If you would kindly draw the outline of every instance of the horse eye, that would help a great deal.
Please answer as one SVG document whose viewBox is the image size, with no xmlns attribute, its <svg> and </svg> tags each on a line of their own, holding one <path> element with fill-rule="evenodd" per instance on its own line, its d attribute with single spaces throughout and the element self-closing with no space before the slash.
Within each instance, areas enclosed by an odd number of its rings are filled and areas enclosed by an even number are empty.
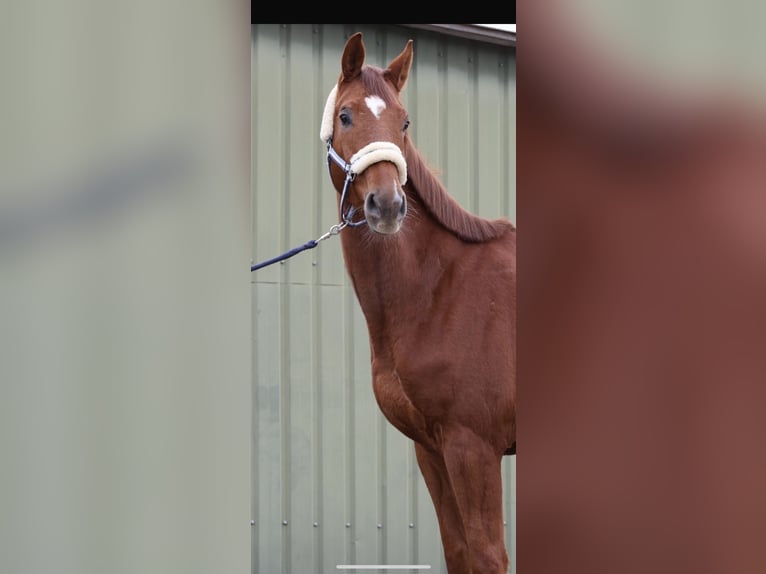
<svg viewBox="0 0 766 574">
<path fill-rule="evenodd" d="M 406 131 L 410 125 L 410 120 L 408 119 L 406 119 L 403 127 L 403 131 Z"/>
<path fill-rule="evenodd" d="M 346 110 L 344 110 L 340 112 L 339 116 L 341 123 L 343 127 L 347 127 L 351 125 L 351 114 Z"/>
</svg>

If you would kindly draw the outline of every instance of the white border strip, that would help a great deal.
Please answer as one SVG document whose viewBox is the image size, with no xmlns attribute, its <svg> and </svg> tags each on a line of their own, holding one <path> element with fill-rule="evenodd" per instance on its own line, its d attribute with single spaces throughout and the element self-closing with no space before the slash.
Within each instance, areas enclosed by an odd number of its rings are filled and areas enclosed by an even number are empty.
<svg viewBox="0 0 766 574">
<path fill-rule="evenodd" d="M 509 32 L 516 34 L 516 24 L 474 24 L 475 26 L 479 26 L 497 30 Z"/>
<path fill-rule="evenodd" d="M 413 570 L 411 569 L 420 570 L 430 570 L 432 565 L 337 565 L 337 570 Z"/>
</svg>

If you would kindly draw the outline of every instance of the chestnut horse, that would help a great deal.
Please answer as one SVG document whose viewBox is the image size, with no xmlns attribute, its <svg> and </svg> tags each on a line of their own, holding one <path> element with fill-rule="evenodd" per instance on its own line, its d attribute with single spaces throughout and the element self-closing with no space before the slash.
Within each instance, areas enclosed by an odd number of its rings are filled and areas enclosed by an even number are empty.
<svg viewBox="0 0 766 574">
<path fill-rule="evenodd" d="M 345 264 L 369 329 L 374 397 L 388 421 L 414 442 L 417 460 L 435 507 L 449 573 L 497 574 L 507 572 L 509 563 L 504 541 L 501 471 L 502 456 L 515 453 L 516 351 L 516 229 L 507 219 L 488 220 L 469 213 L 454 200 L 430 170 L 408 135 L 409 117 L 398 97 L 406 84 L 413 58 L 412 39 L 386 69 L 365 65 L 365 48 L 359 32 L 348 39 L 342 55 L 340 76 L 327 101 L 320 134 L 327 145 L 331 180 L 338 193 L 342 247 Z"/>
</svg>

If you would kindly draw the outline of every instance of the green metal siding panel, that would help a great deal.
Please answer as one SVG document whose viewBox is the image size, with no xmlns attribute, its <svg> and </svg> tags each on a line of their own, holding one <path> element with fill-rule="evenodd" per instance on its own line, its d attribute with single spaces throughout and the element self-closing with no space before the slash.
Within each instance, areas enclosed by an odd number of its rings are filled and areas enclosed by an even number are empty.
<svg viewBox="0 0 766 574">
<path fill-rule="evenodd" d="M 517 461 L 516 457 L 505 457 L 503 464 L 503 488 L 505 493 L 504 500 L 504 518 L 506 525 L 505 534 L 506 546 L 511 557 L 512 561 L 512 572 L 516 572 L 515 562 L 516 552 L 516 479 L 517 475 L 516 470 Z"/>
<path fill-rule="evenodd" d="M 282 572 L 283 529 L 275 527 L 282 523 L 282 512 L 284 473 L 282 441 L 283 429 L 282 419 L 281 374 L 280 317 L 281 298 L 279 285 L 264 282 L 254 285 L 253 307 L 254 321 L 253 327 L 254 345 L 253 352 L 254 394 L 253 422 L 254 466 L 253 511 L 255 544 L 253 566 L 255 572 Z"/>
<path fill-rule="evenodd" d="M 496 46 L 485 46 L 477 52 L 476 61 L 477 70 L 475 95 L 476 99 L 474 152 L 472 156 L 476 164 L 475 188 L 478 192 L 474 212 L 486 217 L 504 216 L 516 222 L 515 159 L 516 155 L 515 142 L 515 58 L 509 56 L 506 49 Z"/>
<path fill-rule="evenodd" d="M 499 111 L 503 124 L 510 127 L 503 134 L 503 146 L 506 151 L 503 157 L 506 161 L 503 182 L 503 189 L 507 192 L 502 213 L 512 221 L 516 222 L 516 93 L 516 58 L 506 58 L 500 62 L 504 76 L 501 90 L 504 98 Z"/>
<path fill-rule="evenodd" d="M 350 408 L 344 359 L 345 346 L 344 335 L 344 288 L 335 286 L 319 286 L 318 293 L 317 345 L 318 349 L 318 384 L 319 394 L 317 404 L 320 439 L 318 446 L 319 459 L 318 492 L 319 503 L 318 512 L 321 560 L 321 572 L 333 572 L 339 560 L 348 561 L 352 542 L 350 530 L 345 527 L 348 515 L 350 460 L 348 445 L 350 434 L 347 429 Z M 332 489 L 326 486 L 332 484 Z"/>
<path fill-rule="evenodd" d="M 314 367 L 312 359 L 312 307 L 311 286 L 292 283 L 287 285 L 287 331 L 286 366 L 287 416 L 289 420 L 287 441 L 288 455 L 288 478 L 289 498 L 286 502 L 288 524 L 287 528 L 292 544 L 289 559 L 290 572 L 309 572 L 316 568 L 315 546 L 313 522 L 315 521 L 314 488 L 316 477 L 315 461 L 317 456 L 313 426 L 313 378 Z"/>
<path fill-rule="evenodd" d="M 443 49 L 440 42 L 419 42 L 415 48 L 416 56 L 405 93 L 407 98 L 407 104 L 412 122 L 411 129 L 411 136 L 423 156 L 432 168 L 440 167 L 443 136 L 443 126 L 441 120 L 444 114 L 444 93 L 441 85 L 442 69 L 444 61 L 442 55 Z M 443 174 L 443 169 L 438 169 L 438 174 Z"/>
<path fill-rule="evenodd" d="M 283 177 L 285 163 L 283 78 L 284 70 L 281 61 L 281 32 L 279 28 L 267 25 L 254 26 L 253 40 L 251 93 L 252 97 L 251 122 L 252 144 L 252 183 L 254 192 L 252 198 L 253 219 L 254 259 L 259 262 L 284 251 L 283 228 L 289 221 L 283 209 L 284 184 Z M 259 271 L 257 280 L 275 282 L 280 281 L 280 268 L 271 266 Z"/>
<path fill-rule="evenodd" d="M 464 42 L 447 42 L 445 49 L 446 68 L 443 86 L 446 102 L 446 112 L 443 119 L 445 126 L 444 143 L 440 160 L 444 176 L 443 181 L 450 194 L 464 206 L 472 210 L 471 194 L 472 188 L 471 181 L 472 165 L 471 145 L 475 138 L 477 128 L 474 124 L 472 115 L 473 67 L 468 64 L 469 52 Z"/>
<path fill-rule="evenodd" d="M 435 512 L 415 460 L 412 444 L 385 421 L 374 399 L 371 386 L 369 346 L 366 325 L 345 272 L 338 238 L 332 238 L 310 251 L 253 273 L 254 416 L 253 429 L 253 571 L 258 573 L 331 572 L 341 563 L 431 564 L 434 572 L 445 572 Z M 252 31 L 252 126 L 253 261 L 262 261 L 321 235 L 338 220 L 335 192 L 328 177 L 324 146 L 319 139 L 319 125 L 326 97 L 338 78 L 340 57 L 347 37 L 358 30 L 364 34 L 369 63 L 383 67 L 400 52 L 409 37 L 415 39 L 415 61 L 403 99 L 411 114 L 413 140 L 459 202 L 486 217 L 515 216 L 515 109 L 513 52 L 506 48 L 391 25 L 254 25 Z M 515 508 L 515 461 L 506 458 L 503 468 L 506 491 L 504 510 L 510 516 Z M 507 546 L 514 548 L 510 517 Z"/>
</svg>

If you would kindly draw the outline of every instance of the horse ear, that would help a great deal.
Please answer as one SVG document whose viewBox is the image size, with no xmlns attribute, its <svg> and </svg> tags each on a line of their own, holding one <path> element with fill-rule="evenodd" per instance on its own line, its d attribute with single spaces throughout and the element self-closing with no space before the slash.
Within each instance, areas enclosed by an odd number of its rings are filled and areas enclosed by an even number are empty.
<svg viewBox="0 0 766 574">
<path fill-rule="evenodd" d="M 365 47 L 362 38 L 362 33 L 357 32 L 347 40 L 343 53 L 341 61 L 342 68 L 341 81 L 351 80 L 360 74 L 365 60 Z"/>
<path fill-rule="evenodd" d="M 394 85 L 399 92 L 401 92 L 407 81 L 413 58 L 413 40 L 410 39 L 401 53 L 395 58 L 391 62 L 385 71 L 385 75 Z"/>
</svg>

